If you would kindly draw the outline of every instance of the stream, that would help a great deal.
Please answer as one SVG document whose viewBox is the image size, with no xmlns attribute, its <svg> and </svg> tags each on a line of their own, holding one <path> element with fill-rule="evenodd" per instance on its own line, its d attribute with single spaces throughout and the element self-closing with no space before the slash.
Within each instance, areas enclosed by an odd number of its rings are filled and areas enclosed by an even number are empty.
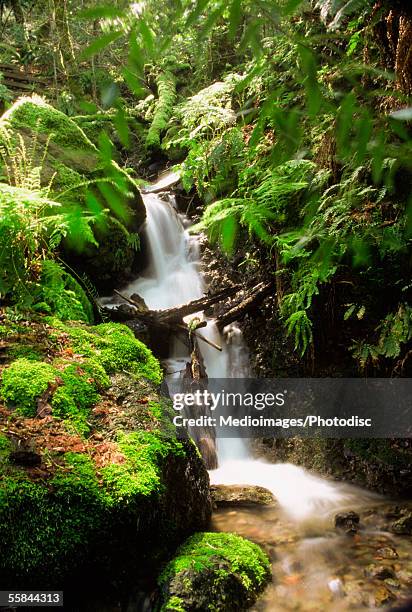
<svg viewBox="0 0 412 612">
<path fill-rule="evenodd" d="M 312 475 L 302 468 L 291 464 L 272 464 L 252 458 L 246 439 L 217 439 L 218 468 L 209 472 L 213 484 L 243 484 L 264 486 L 274 494 L 277 503 L 264 507 L 220 507 L 213 513 L 213 530 L 235 532 L 260 544 L 270 556 L 273 568 L 273 580 L 253 608 L 257 611 L 327 611 L 381 609 L 391 609 L 395 601 L 400 601 L 412 591 L 412 544 L 410 536 L 395 536 L 388 530 L 391 522 L 412 509 L 410 502 L 395 503 L 372 493 L 347 484 L 331 481 Z M 143 194 L 147 215 L 145 239 L 149 265 L 142 275 L 123 290 L 126 295 L 140 294 L 150 309 L 165 309 L 201 297 L 206 289 L 200 270 L 199 238 L 188 233 L 189 220 L 177 211 L 173 196 L 167 192 L 167 178 L 162 180 L 166 190 L 158 195 L 162 182 Z M 209 319 L 201 334 L 223 347 L 222 353 L 203 342 L 199 343 L 207 374 L 211 378 L 246 377 L 250 375 L 248 353 L 239 328 L 233 323 L 220 334 L 213 320 Z M 179 376 L 188 361 L 187 348 L 179 339 L 173 337 L 168 358 L 163 362 L 169 376 Z M 354 510 L 360 517 L 360 530 L 351 535 L 336 530 L 334 524 L 335 514 Z"/>
</svg>

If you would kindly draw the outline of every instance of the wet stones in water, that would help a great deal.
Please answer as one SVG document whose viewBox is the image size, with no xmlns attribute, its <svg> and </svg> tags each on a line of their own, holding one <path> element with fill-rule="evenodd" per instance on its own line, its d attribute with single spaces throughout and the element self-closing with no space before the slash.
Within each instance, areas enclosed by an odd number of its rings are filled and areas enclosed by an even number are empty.
<svg viewBox="0 0 412 612">
<path fill-rule="evenodd" d="M 249 506 L 258 505 L 262 506 L 271 505 L 277 503 L 272 493 L 268 490 L 259 486 L 237 485 L 212 485 L 211 490 L 212 500 L 216 506 Z"/>
<path fill-rule="evenodd" d="M 392 579 L 396 578 L 395 572 L 392 566 L 386 566 L 382 565 L 370 564 L 365 571 L 366 576 L 377 579 L 382 580 Z"/>
<path fill-rule="evenodd" d="M 346 513 L 340 513 L 335 516 L 335 527 L 340 530 L 341 530 L 350 535 L 358 532 L 359 528 L 360 518 L 358 514 L 353 511 L 350 511 Z"/>
<path fill-rule="evenodd" d="M 397 598 L 395 594 L 389 589 L 385 586 L 381 585 L 383 586 L 379 587 L 375 593 L 375 605 L 378 607 L 382 607 L 394 602 Z"/>
<path fill-rule="evenodd" d="M 376 558 L 379 559 L 397 559 L 399 555 L 398 554 L 397 552 L 393 547 L 389 546 L 385 546 L 381 548 L 379 548 L 376 552 Z"/>
<path fill-rule="evenodd" d="M 398 535 L 412 535 L 412 513 L 410 513 L 400 518 L 391 525 L 391 531 Z"/>
</svg>

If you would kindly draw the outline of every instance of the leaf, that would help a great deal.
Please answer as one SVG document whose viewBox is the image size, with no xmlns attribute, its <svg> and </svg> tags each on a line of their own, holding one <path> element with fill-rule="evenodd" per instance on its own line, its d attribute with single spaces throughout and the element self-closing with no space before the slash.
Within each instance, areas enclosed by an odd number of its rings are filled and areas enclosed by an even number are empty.
<svg viewBox="0 0 412 612">
<path fill-rule="evenodd" d="M 124 10 L 110 5 L 102 5 L 82 10 L 78 13 L 78 17 L 82 19 L 96 19 L 103 18 L 112 19 L 124 16 Z"/>
<path fill-rule="evenodd" d="M 154 38 L 152 30 L 148 27 L 147 23 L 142 19 L 140 19 L 139 24 L 139 30 L 145 45 L 146 50 L 150 56 L 154 56 L 155 52 L 155 45 Z"/>
<path fill-rule="evenodd" d="M 119 38 L 123 35 L 123 31 L 115 31 L 103 35 L 99 37 L 90 44 L 81 54 L 81 59 L 85 60 L 90 58 L 98 53 L 107 47 L 113 42 Z"/>
<path fill-rule="evenodd" d="M 198 0 L 194 9 L 189 15 L 186 21 L 185 25 L 186 29 L 192 26 L 198 19 L 208 5 L 210 1 L 211 0 Z"/>
<path fill-rule="evenodd" d="M 238 229 L 237 219 L 233 216 L 229 216 L 222 222 L 221 227 L 221 238 L 222 246 L 225 252 L 232 255 Z"/>
<path fill-rule="evenodd" d="M 142 85 L 142 81 L 141 76 L 135 73 L 133 69 L 129 67 L 125 67 L 122 71 L 122 74 L 130 90 L 139 98 L 144 96 L 146 92 Z"/>
<path fill-rule="evenodd" d="M 121 143 L 127 150 L 130 146 L 130 136 L 128 123 L 126 115 L 123 107 L 120 105 L 114 119 L 114 124 Z"/>
<path fill-rule="evenodd" d="M 288 0 L 288 1 L 282 12 L 284 14 L 283 15 L 287 16 L 293 14 L 296 10 L 303 2 L 305 0 Z"/>
<path fill-rule="evenodd" d="M 234 39 L 242 17 L 241 6 L 241 0 L 233 0 L 230 6 L 229 17 L 229 38 L 233 40 Z"/>
</svg>

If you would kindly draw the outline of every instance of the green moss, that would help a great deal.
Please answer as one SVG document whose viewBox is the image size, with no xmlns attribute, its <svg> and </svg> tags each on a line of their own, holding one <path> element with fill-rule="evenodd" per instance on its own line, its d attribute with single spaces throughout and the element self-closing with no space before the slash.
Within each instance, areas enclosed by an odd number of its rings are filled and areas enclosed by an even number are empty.
<svg viewBox="0 0 412 612">
<path fill-rule="evenodd" d="M 185 612 L 184 602 L 181 598 L 176 596 L 172 596 L 162 608 L 162 611 L 179 612 Z"/>
<path fill-rule="evenodd" d="M 85 356 L 92 357 L 99 362 L 108 374 L 125 371 L 137 377 L 142 376 L 158 384 L 162 381 L 162 372 L 158 361 L 144 344 L 135 338 L 132 331 L 124 325 L 112 323 L 98 325 L 90 328 L 70 327 L 64 328 L 69 335 L 75 351 Z"/>
<path fill-rule="evenodd" d="M 3 371 L 0 389 L 1 396 L 8 404 L 16 408 L 18 413 L 28 417 L 36 415 L 36 401 L 46 390 L 49 384 L 54 382 L 56 378 L 56 371 L 51 365 L 41 362 L 31 361 L 28 359 L 22 358 L 16 360 L 7 368 Z"/>
<path fill-rule="evenodd" d="M 91 363 L 80 364 L 70 363 L 63 371 L 59 373 L 60 378 L 63 382 L 63 385 L 58 387 L 54 393 L 51 403 L 53 410 L 53 415 L 65 419 L 69 419 L 78 431 L 83 434 L 87 434 L 90 428 L 87 423 L 91 408 L 100 400 L 99 386 L 106 388 L 111 384 L 100 364 L 89 364 Z"/>
<path fill-rule="evenodd" d="M 31 128 L 35 133 L 43 134 L 48 138 L 52 133 L 53 137 L 53 142 L 62 146 L 83 151 L 97 152 L 96 148 L 77 124 L 69 119 L 65 114 L 52 107 L 42 98 L 38 96 L 20 98 L 7 112 L 3 114 L 0 125 L 8 125 L 14 129 L 24 129 Z"/>
<path fill-rule="evenodd" d="M 118 499 L 129 500 L 136 494 L 140 494 L 148 496 L 154 493 L 159 493 L 164 489 L 161 481 L 162 465 L 167 456 L 171 453 L 184 456 L 183 446 L 175 440 L 162 438 L 158 432 L 149 432 L 140 431 L 127 434 L 119 431 L 117 442 L 120 450 L 127 460 L 122 464 L 112 464 L 102 470 L 102 475 L 105 485 Z"/>
<path fill-rule="evenodd" d="M 188 539 L 178 551 L 176 556 L 166 567 L 160 576 L 158 583 L 165 597 L 161 607 L 161 611 L 174 610 L 174 606 L 179 605 L 178 610 L 198 609 L 219 610 L 245 609 L 254 601 L 270 577 L 271 571 L 269 559 L 259 546 L 232 533 L 198 533 Z M 236 608 L 228 606 L 228 601 L 235 602 Z M 197 607 L 191 606 L 193 601 L 197 602 Z M 208 603 L 202 608 L 202 600 Z M 236 594 L 237 598 L 231 599 Z"/>
<path fill-rule="evenodd" d="M 156 81 L 158 92 L 158 100 L 155 108 L 153 120 L 146 137 L 146 147 L 160 149 L 161 140 L 161 136 L 167 126 L 174 109 L 174 105 L 176 98 L 176 82 L 173 74 L 169 71 L 165 71 L 158 74 Z"/>
<path fill-rule="evenodd" d="M 26 576 L 26 580 L 30 578 L 31 572 L 35 571 L 47 581 L 47 573 L 53 570 L 58 577 L 71 562 L 69 557 L 74 555 L 79 563 L 87 552 L 87 547 L 90 546 L 91 535 L 101 522 L 100 502 L 92 495 L 87 494 L 87 487 L 80 485 L 75 489 L 66 490 L 58 485 L 52 497 L 46 487 L 25 480 L 6 477 L 0 481 L 0 539 L 8 555 L 2 555 L 0 561 L 0 572 L 3 578 L 18 581 L 21 576 Z M 10 524 L 15 527 L 10 530 Z"/>
<path fill-rule="evenodd" d="M 0 466 L 3 467 L 3 464 L 7 461 L 11 448 L 11 443 L 9 439 L 5 435 L 0 433 Z"/>
<path fill-rule="evenodd" d="M 8 357 L 15 360 L 20 358 L 24 358 L 31 361 L 41 361 L 43 355 L 41 350 L 31 345 L 21 344 L 15 344 L 11 345 L 7 350 Z"/>
</svg>

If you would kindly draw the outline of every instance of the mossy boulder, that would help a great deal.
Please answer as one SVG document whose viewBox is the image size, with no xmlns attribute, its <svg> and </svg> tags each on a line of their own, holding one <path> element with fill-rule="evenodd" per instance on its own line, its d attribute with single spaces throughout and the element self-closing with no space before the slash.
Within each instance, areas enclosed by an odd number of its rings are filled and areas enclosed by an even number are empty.
<svg viewBox="0 0 412 612">
<path fill-rule="evenodd" d="M 0 329 L 4 358 L 0 367 L 0 541 L 7 554 L 0 556 L 0 583 L 18 588 L 61 588 L 94 591 L 102 584 L 117 597 L 132 587 L 143 586 L 187 536 L 207 525 L 211 510 L 208 475 L 195 446 L 188 440 L 177 440 L 171 417 L 173 413 L 169 400 L 157 391 L 162 374 L 159 363 L 144 344 L 135 339 L 128 328 L 118 324 L 104 324 L 94 327 L 77 324 L 64 324 L 56 320 L 40 318 L 18 324 L 6 322 Z"/>
<path fill-rule="evenodd" d="M 251 606 L 270 578 L 271 570 L 269 559 L 259 546 L 234 534 L 228 533 L 206 533 L 196 534 L 187 540 L 178 551 L 176 556 L 166 567 L 160 576 L 158 582 L 161 594 L 160 602 L 157 609 L 161 612 L 171 611 L 184 612 L 222 611 L 227 612 L 245 610 Z"/>
<path fill-rule="evenodd" d="M 135 179 L 113 160 L 109 141 L 102 141 L 99 147 L 90 140 L 75 121 L 45 102 L 41 97 L 21 97 L 0 119 L 0 144 L 4 152 L 6 171 L 12 181 L 19 182 L 29 179 L 19 170 L 16 177 L 15 160 L 24 157 L 26 168 L 23 173 L 28 173 L 49 191 L 51 197 L 64 205 L 73 212 L 73 223 L 79 214 L 75 211 L 87 210 L 96 220 L 92 228 L 100 246 L 89 245 L 88 249 L 80 254 L 76 244 L 65 242 L 65 257 L 76 269 L 89 275 L 92 281 L 98 288 L 107 290 L 128 280 L 134 268 L 138 265 L 137 242 L 135 236 L 145 219 L 145 208 Z"/>
</svg>

